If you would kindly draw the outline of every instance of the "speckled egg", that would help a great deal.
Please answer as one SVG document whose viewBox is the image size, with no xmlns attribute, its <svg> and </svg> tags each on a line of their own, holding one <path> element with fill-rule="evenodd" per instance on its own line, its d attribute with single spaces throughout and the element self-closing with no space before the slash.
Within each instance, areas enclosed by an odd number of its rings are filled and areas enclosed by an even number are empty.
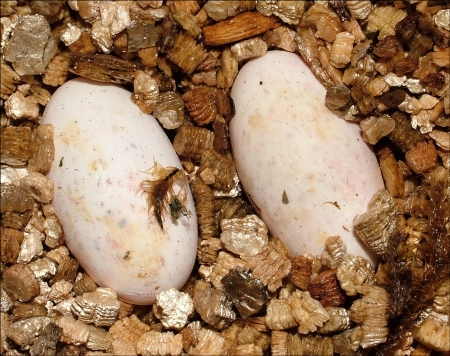
<svg viewBox="0 0 450 356">
<path fill-rule="evenodd" d="M 131 93 L 120 86 L 95 82 L 79 78 L 70 81 L 58 88 L 51 98 L 44 113 L 42 123 L 54 125 L 55 159 L 48 175 L 55 183 L 55 195 L 52 203 L 63 224 L 67 246 L 87 273 L 101 286 L 114 289 L 120 299 L 133 304 L 152 304 L 157 293 L 172 288 L 181 288 L 189 277 L 195 261 L 197 245 L 197 222 L 194 203 L 181 163 L 164 131 L 153 117 L 142 113 L 130 100 Z"/>
<path fill-rule="evenodd" d="M 368 204 L 375 192 L 384 187 L 379 165 L 373 151 L 362 139 L 359 126 L 337 117 L 325 107 L 325 90 L 312 73 L 309 68 L 297 54 L 280 51 L 270 51 L 262 57 L 251 60 L 242 67 L 234 83 L 231 94 L 234 102 L 236 113 L 230 124 L 230 138 L 237 170 L 243 186 L 254 207 L 273 234 L 280 237 L 287 246 L 292 257 L 303 253 L 320 254 L 328 237 L 338 235 L 342 237 L 350 253 L 367 257 L 374 263 L 375 257 L 359 239 L 353 231 L 353 218 L 367 210 Z"/>
</svg>

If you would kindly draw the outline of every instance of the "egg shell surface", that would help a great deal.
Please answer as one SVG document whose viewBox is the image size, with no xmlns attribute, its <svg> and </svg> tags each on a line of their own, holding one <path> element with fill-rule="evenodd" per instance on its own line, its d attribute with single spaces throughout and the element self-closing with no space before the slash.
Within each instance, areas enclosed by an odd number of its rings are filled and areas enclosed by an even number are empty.
<svg viewBox="0 0 450 356">
<path fill-rule="evenodd" d="M 171 166 L 182 169 L 181 163 L 165 133 L 153 117 L 143 113 L 130 100 L 130 92 L 119 86 L 77 78 L 62 85 L 52 96 L 43 115 L 42 124 L 54 124 L 55 158 L 48 176 L 55 182 L 55 195 L 52 203 L 63 225 L 67 246 L 87 273 L 101 286 L 114 289 L 120 299 L 133 304 L 152 304 L 156 299 L 156 294 L 172 287 L 180 289 L 189 277 L 195 261 L 197 246 L 197 222 L 194 203 L 186 180 L 187 197 L 186 210 L 192 214 L 174 219 L 165 211 L 162 217 L 164 229 L 161 228 L 155 216 L 149 212 L 146 194 L 140 190 L 140 183 L 153 177 L 147 172 L 156 162 L 165 167 Z"/>
<path fill-rule="evenodd" d="M 339 235 L 346 242 L 348 252 L 366 257 L 374 264 L 375 256 L 354 233 L 353 220 L 354 216 L 365 212 L 373 195 L 384 186 L 379 166 L 373 151 L 362 139 L 358 124 L 349 123 L 331 113 L 325 105 L 326 90 L 315 77 L 309 68 L 297 54 L 281 51 L 269 51 L 264 56 L 248 61 L 237 74 L 231 93 L 235 108 L 235 115 L 230 123 L 230 139 L 237 170 L 243 186 L 253 205 L 273 235 L 279 236 L 289 249 L 291 257 L 306 253 L 317 255 L 322 254 L 327 237 Z"/>
</svg>

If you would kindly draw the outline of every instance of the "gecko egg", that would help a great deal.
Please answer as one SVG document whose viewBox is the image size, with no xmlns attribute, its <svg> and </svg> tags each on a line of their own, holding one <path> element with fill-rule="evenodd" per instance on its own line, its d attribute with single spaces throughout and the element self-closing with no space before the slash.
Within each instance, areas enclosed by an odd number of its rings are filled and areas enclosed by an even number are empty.
<svg viewBox="0 0 450 356">
<path fill-rule="evenodd" d="M 353 232 L 353 216 L 366 212 L 371 197 L 384 186 L 379 166 L 373 151 L 362 139 L 360 129 L 357 124 L 347 122 L 331 113 L 325 105 L 325 90 L 302 59 L 296 54 L 280 51 L 270 51 L 264 56 L 251 60 L 243 66 L 235 80 L 231 93 L 235 107 L 235 114 L 230 124 L 230 138 L 237 170 L 244 189 L 253 205 L 273 235 L 279 236 L 288 248 L 293 257 L 307 252 L 318 256 L 323 250 L 326 239 L 330 236 L 340 235 L 347 246 L 347 251 L 353 254 L 364 256 L 374 263 L 375 257 Z"/>
<path fill-rule="evenodd" d="M 52 203 L 62 222 L 67 246 L 83 268 L 100 286 L 113 288 L 121 300 L 135 304 L 152 304 L 157 293 L 172 288 L 181 288 L 189 277 L 195 261 L 197 245 L 197 222 L 194 203 L 181 163 L 165 133 L 153 117 L 142 113 L 130 100 L 130 92 L 119 86 L 77 78 L 66 83 L 56 90 L 49 102 L 43 115 L 42 123 L 54 125 L 55 158 L 48 176 L 55 182 L 55 195 Z"/>
</svg>

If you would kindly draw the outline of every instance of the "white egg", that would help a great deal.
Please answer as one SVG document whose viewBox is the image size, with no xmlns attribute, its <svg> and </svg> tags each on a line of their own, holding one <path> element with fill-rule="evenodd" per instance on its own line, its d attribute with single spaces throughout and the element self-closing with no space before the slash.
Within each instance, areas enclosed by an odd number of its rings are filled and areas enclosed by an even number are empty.
<svg viewBox="0 0 450 356">
<path fill-rule="evenodd" d="M 157 293 L 174 287 L 178 289 L 182 287 L 190 275 L 196 258 L 197 240 L 197 222 L 193 199 L 187 183 L 177 182 L 174 188 L 177 194 L 185 193 L 184 215 L 172 219 L 168 206 L 161 208 L 161 219 L 163 228 L 153 212 L 148 210 L 147 195 L 140 188 L 141 183 L 153 177 L 147 172 L 156 162 L 162 166 L 182 169 L 180 162 L 167 136 L 153 117 L 142 113 L 130 100 L 130 92 L 119 86 L 100 83 L 79 78 L 70 81 L 58 88 L 51 98 L 44 113 L 42 123 L 54 125 L 55 159 L 48 175 L 55 183 L 55 195 L 52 203 L 63 224 L 67 246 L 87 273 L 101 286 L 113 288 L 122 300 L 136 304 L 152 304 Z"/>
<path fill-rule="evenodd" d="M 384 186 L 377 160 L 371 148 L 362 140 L 359 126 L 337 117 L 325 107 L 325 90 L 299 56 L 295 54 L 281 51 L 269 51 L 265 56 L 250 61 L 243 66 L 234 83 L 231 93 L 235 107 L 235 115 L 230 124 L 230 138 L 237 170 L 245 191 L 273 235 L 279 236 L 287 246 L 292 256 L 308 253 L 319 255 L 323 250 L 327 237 L 338 235 L 342 237 L 350 253 L 367 257 L 374 263 L 375 257 L 358 238 L 353 230 L 353 219 L 356 214 L 364 213 L 373 194 Z"/>
</svg>

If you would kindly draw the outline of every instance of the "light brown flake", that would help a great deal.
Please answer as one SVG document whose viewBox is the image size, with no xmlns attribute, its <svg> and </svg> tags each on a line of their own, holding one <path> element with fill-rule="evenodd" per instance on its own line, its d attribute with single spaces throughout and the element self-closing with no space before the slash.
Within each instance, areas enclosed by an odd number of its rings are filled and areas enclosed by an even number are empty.
<svg viewBox="0 0 450 356">
<path fill-rule="evenodd" d="M 154 109 L 152 114 L 161 124 L 165 129 L 175 129 L 179 127 L 183 124 L 184 120 L 184 103 L 180 94 L 171 90 L 166 92 L 160 93 L 158 105 Z"/>
<path fill-rule="evenodd" d="M 346 300 L 345 295 L 338 282 L 335 269 L 331 269 L 321 273 L 311 281 L 309 285 L 308 290 L 312 298 L 319 300 L 323 307 L 327 307 L 332 306 L 336 307 L 344 305 Z"/>
<path fill-rule="evenodd" d="M 215 214 L 214 213 L 214 196 L 211 188 L 206 185 L 199 177 L 193 181 L 191 185 L 194 198 L 196 205 L 196 209 L 198 222 L 199 226 L 200 238 L 204 240 L 211 238 L 216 238 L 218 231 L 218 226 Z"/>
<path fill-rule="evenodd" d="M 363 132 L 362 136 L 365 141 L 373 145 L 377 143 L 381 138 L 386 136 L 394 130 L 395 126 L 395 122 L 387 115 L 382 115 L 378 116 L 371 116 L 362 120 L 361 120 L 359 124 Z"/>
<path fill-rule="evenodd" d="M 339 265 L 336 271 L 336 275 L 342 289 L 346 292 L 347 296 L 353 296 L 357 294 L 362 285 L 374 285 L 376 281 L 376 277 L 374 272 L 371 267 L 370 262 L 360 256 L 349 256 L 344 257 L 343 261 Z"/>
<path fill-rule="evenodd" d="M 36 200 L 42 203 L 49 203 L 52 199 L 54 195 L 54 182 L 42 174 L 37 172 L 30 172 L 27 176 L 20 179 L 18 186 L 25 191 L 26 191 Z"/>
<path fill-rule="evenodd" d="M 256 0 L 237 0 L 215 0 L 213 1 L 209 1 L 204 5 L 207 15 L 216 21 L 224 20 L 229 17 L 234 16 L 242 12 L 254 10 L 256 4 Z"/>
<path fill-rule="evenodd" d="M 280 18 L 283 22 L 288 24 L 297 25 L 300 21 L 305 10 L 306 5 L 304 1 L 285 1 L 281 0 L 275 1 L 261 0 L 257 1 L 256 8 L 259 12 L 266 16 L 274 15 Z"/>
<path fill-rule="evenodd" d="M 324 322 L 326 322 L 330 317 L 319 301 L 312 298 L 309 292 L 304 292 L 299 290 L 295 290 L 288 300 L 289 304 L 292 308 L 292 314 L 299 326 L 297 331 L 301 334 L 306 334 L 316 331 L 318 327 L 322 327 Z"/>
<path fill-rule="evenodd" d="M 188 320 L 194 313 L 194 307 L 193 302 L 189 294 L 178 291 L 174 287 L 159 293 L 156 295 L 156 302 L 153 306 L 153 312 L 156 317 L 161 320 L 163 326 L 167 329 L 171 329 L 180 330 L 186 325 Z"/>
<path fill-rule="evenodd" d="M 76 52 L 72 52 L 70 56 L 70 72 L 96 81 L 117 83 L 122 84 L 132 83 L 134 78 L 134 73 L 138 70 L 143 69 L 141 64 L 136 62 L 131 62 L 111 55 L 103 54 L 85 54 Z"/>
<path fill-rule="evenodd" d="M 222 330 L 226 328 L 234 321 L 236 317 L 235 313 L 232 309 L 232 303 L 228 300 L 223 292 L 214 288 L 209 287 L 209 288 L 196 292 L 193 299 L 195 309 L 201 316 L 202 320 L 218 330 Z"/>
<path fill-rule="evenodd" d="M 4 270 L 3 275 L 2 288 L 6 291 L 12 300 L 18 300 L 22 302 L 26 302 L 30 300 L 38 295 L 40 290 L 39 283 L 33 272 L 28 266 L 21 264 L 16 264 Z"/>
<path fill-rule="evenodd" d="M 350 308 L 349 314 L 351 319 L 356 322 L 361 324 L 361 334 L 360 344 L 362 348 L 372 347 L 386 341 L 389 330 L 387 326 L 389 317 L 390 300 L 389 295 L 383 288 L 371 285 L 366 285 L 358 287 L 358 288 L 363 297 L 355 301 Z"/>
<path fill-rule="evenodd" d="M 259 253 L 254 256 L 246 263 L 244 267 L 252 270 L 252 274 L 253 278 L 260 279 L 267 287 L 269 291 L 274 292 L 280 287 L 281 287 L 283 278 L 289 274 L 291 267 L 291 261 L 288 257 L 288 252 L 281 247 L 276 241 L 272 240 L 266 245 L 262 249 Z"/>
<path fill-rule="evenodd" d="M 38 120 L 39 116 L 39 106 L 37 102 L 33 97 L 27 96 L 25 97 L 20 91 L 16 91 L 7 99 L 4 105 L 7 117 L 8 117 L 14 120 L 24 119 L 33 120 Z"/>
<path fill-rule="evenodd" d="M 304 290 L 307 290 L 310 282 L 310 277 L 312 273 L 312 264 L 313 264 L 312 260 L 304 256 L 297 256 L 292 259 L 291 270 L 289 277 L 292 282 L 298 287 Z"/>
<path fill-rule="evenodd" d="M 260 252 L 263 246 L 267 243 L 268 239 L 267 235 L 268 230 L 263 221 L 258 218 L 257 216 L 252 214 L 243 218 L 231 219 L 222 219 L 220 223 L 221 229 L 221 239 L 224 244 L 226 249 L 238 255 L 245 260 L 246 259 L 255 255 Z"/>
<path fill-rule="evenodd" d="M 193 349 L 192 354 L 197 355 L 201 355 L 205 356 L 212 355 L 223 355 L 228 354 L 228 351 L 235 345 L 217 332 L 206 328 L 200 330 L 198 337 L 199 341 L 195 348 Z"/>
<path fill-rule="evenodd" d="M 114 339 L 122 340 L 130 342 L 134 345 L 136 345 L 142 335 L 150 330 L 150 326 L 144 323 L 134 314 L 130 315 L 132 316 L 118 320 L 110 327 L 109 331 L 112 335 Z"/>
<path fill-rule="evenodd" d="M 370 13 L 368 19 L 367 32 L 379 32 L 378 37 L 379 40 L 383 40 L 387 36 L 395 34 L 395 28 L 396 24 L 407 16 L 406 11 L 396 8 L 392 6 L 378 6 L 373 9 Z"/>
<path fill-rule="evenodd" d="M 246 60 L 257 57 L 263 56 L 267 51 L 267 44 L 259 37 L 253 37 L 255 38 L 248 39 L 237 43 L 231 46 L 231 51 L 237 60 L 240 61 Z"/>
<path fill-rule="evenodd" d="M 269 301 L 267 308 L 265 322 L 267 326 L 270 330 L 283 330 L 298 326 L 297 322 L 293 315 L 292 307 L 287 299 L 282 298 L 280 299 L 274 298 Z"/>
<path fill-rule="evenodd" d="M 38 14 L 33 15 L 28 15 L 20 16 L 17 26 L 15 27 L 11 37 L 5 45 L 3 49 L 3 54 L 6 61 L 11 62 L 14 69 L 18 75 L 33 75 L 42 74 L 50 60 L 57 53 L 57 41 L 52 35 L 50 26 L 46 18 Z"/>
<path fill-rule="evenodd" d="M 386 253 L 389 239 L 398 233 L 399 225 L 399 213 L 393 197 L 387 189 L 382 189 L 375 194 L 369 203 L 368 211 L 366 212 L 355 216 L 353 223 L 355 232 L 364 242 L 368 247 L 378 255 L 382 255 Z"/>
<path fill-rule="evenodd" d="M 258 12 L 243 12 L 233 17 L 217 23 L 216 24 L 207 26 L 203 28 L 203 32 L 205 44 L 215 46 L 227 44 L 241 40 L 261 34 L 270 29 L 277 27 L 278 23 L 277 18 L 273 16 L 269 17 L 263 15 Z"/>
<path fill-rule="evenodd" d="M 176 38 L 174 44 L 172 48 L 167 55 L 167 59 L 168 59 L 177 65 L 185 72 L 188 74 L 192 74 L 196 67 L 206 59 L 207 55 L 207 51 L 204 49 L 202 44 L 198 44 L 194 38 L 189 34 L 183 33 L 185 32 L 180 32 Z"/>
<path fill-rule="evenodd" d="M 2 79 L 0 84 L 0 88 L 1 98 L 5 101 L 8 97 L 8 96 L 14 93 L 16 89 L 16 84 L 20 82 L 20 77 L 10 66 L 3 62 L 1 64 L 1 77 Z"/>
<path fill-rule="evenodd" d="M 331 64 L 337 68 L 342 68 L 346 66 L 350 62 L 354 43 L 355 39 L 354 35 L 348 32 L 341 32 L 336 35 L 336 38 L 331 48 L 330 54 L 330 58 Z"/>
<path fill-rule="evenodd" d="M 225 49 L 222 53 L 220 60 L 221 62 L 221 66 L 217 73 L 217 88 L 227 89 L 231 87 L 238 72 L 238 61 L 231 51 L 231 49 Z"/>
<path fill-rule="evenodd" d="M 214 137 L 214 133 L 208 129 L 194 126 L 190 126 L 182 125 L 174 138 L 173 144 L 174 148 L 178 155 L 195 159 L 199 160 L 204 150 L 213 148 Z"/>
<path fill-rule="evenodd" d="M 111 288 L 97 288 L 94 292 L 86 293 L 80 296 L 77 296 L 74 303 L 72 304 L 71 309 L 74 314 L 78 316 L 78 320 L 82 321 L 85 323 L 93 323 L 97 326 L 111 326 L 115 321 L 120 307 L 120 303 L 117 299 L 116 293 Z"/>
<path fill-rule="evenodd" d="M 131 100 L 138 106 L 143 113 L 150 114 L 155 109 L 159 102 L 159 92 L 158 81 L 150 75 L 143 71 L 139 70 L 134 73 L 134 90 L 131 96 Z"/>
<path fill-rule="evenodd" d="M 215 288 L 219 290 L 223 288 L 222 283 L 222 278 L 226 276 L 231 270 L 237 267 L 244 267 L 245 262 L 239 258 L 233 257 L 233 255 L 229 253 L 224 251 L 220 251 L 217 258 L 216 262 L 213 266 L 210 277 L 211 281 Z"/>
<path fill-rule="evenodd" d="M 351 322 L 348 312 L 345 308 L 341 307 L 331 306 L 327 306 L 325 309 L 330 317 L 330 319 L 324 323 L 324 325 L 317 331 L 322 334 L 333 334 L 344 331 L 350 328 Z"/>
<path fill-rule="evenodd" d="M 204 86 L 202 87 L 196 88 L 189 91 L 182 95 L 183 100 L 187 109 L 195 122 L 199 125 L 204 125 L 209 123 L 213 121 L 217 114 L 216 99 L 216 92 L 214 88 Z"/>
<path fill-rule="evenodd" d="M 236 175 L 236 170 L 234 162 L 231 158 L 221 154 L 211 149 L 204 150 L 201 156 L 200 166 L 198 172 L 199 176 L 203 179 L 203 181 L 214 188 L 224 191 L 230 191 L 235 185 L 234 179 Z"/>
<path fill-rule="evenodd" d="M 406 162 L 411 169 L 416 173 L 420 174 L 431 170 L 435 168 L 437 164 L 437 152 L 435 147 L 433 141 L 423 141 L 416 144 L 412 149 L 407 152 L 405 156 Z"/>
</svg>

